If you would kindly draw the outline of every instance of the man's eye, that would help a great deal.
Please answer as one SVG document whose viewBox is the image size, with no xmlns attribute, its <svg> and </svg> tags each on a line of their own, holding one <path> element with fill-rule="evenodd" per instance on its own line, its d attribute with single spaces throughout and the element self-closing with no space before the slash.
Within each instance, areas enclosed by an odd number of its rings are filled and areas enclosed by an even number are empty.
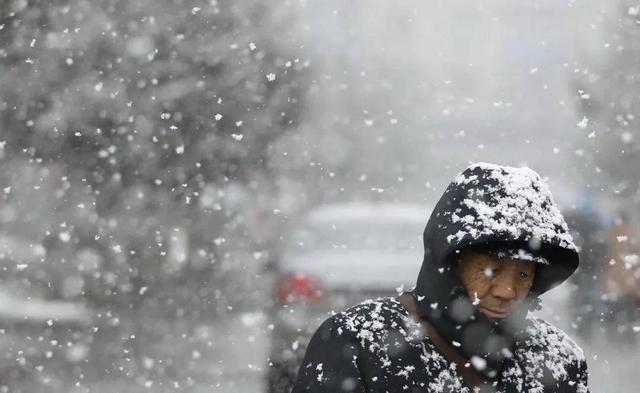
<svg viewBox="0 0 640 393">
<path fill-rule="evenodd" d="M 529 278 L 530 276 L 530 274 L 526 272 L 520 272 L 520 277 L 523 278 Z"/>
</svg>

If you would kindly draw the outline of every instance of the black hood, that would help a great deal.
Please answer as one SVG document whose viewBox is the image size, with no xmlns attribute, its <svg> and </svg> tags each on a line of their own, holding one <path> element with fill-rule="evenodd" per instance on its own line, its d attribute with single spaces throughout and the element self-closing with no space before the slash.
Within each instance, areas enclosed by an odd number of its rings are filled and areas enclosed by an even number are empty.
<svg viewBox="0 0 640 393">
<path fill-rule="evenodd" d="M 471 165 L 450 184 L 433 210 L 423 235 L 424 258 L 413 295 L 416 299 L 420 315 L 430 321 L 443 336 L 455 346 L 489 379 L 496 378 L 515 341 L 522 338 L 524 322 L 528 310 L 538 304 L 538 296 L 567 279 L 578 267 L 578 254 L 562 215 L 554 204 L 550 191 L 538 174 L 527 168 L 517 168 L 482 163 Z M 458 252 L 469 247 L 485 247 L 493 249 L 517 250 L 537 263 L 536 273 L 531 291 L 525 304 L 505 321 L 497 322 L 489 319 L 475 309 L 455 272 Z M 485 360 L 472 359 L 479 356 Z"/>
</svg>

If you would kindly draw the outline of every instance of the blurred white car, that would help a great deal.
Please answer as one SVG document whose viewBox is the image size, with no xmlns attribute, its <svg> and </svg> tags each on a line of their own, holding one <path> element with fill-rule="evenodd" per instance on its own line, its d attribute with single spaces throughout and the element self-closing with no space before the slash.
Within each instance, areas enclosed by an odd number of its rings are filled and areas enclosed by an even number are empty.
<svg viewBox="0 0 640 393">
<path fill-rule="evenodd" d="M 408 289 L 414 286 L 423 258 L 422 233 L 432 209 L 425 206 L 395 203 L 351 203 L 320 206 L 311 211 L 291 228 L 277 264 L 278 277 L 276 281 L 274 309 L 271 314 L 273 329 L 267 377 L 267 392 L 272 393 L 289 392 L 309 339 L 317 327 L 332 313 L 341 311 L 366 299 L 394 295 L 403 288 Z"/>
</svg>

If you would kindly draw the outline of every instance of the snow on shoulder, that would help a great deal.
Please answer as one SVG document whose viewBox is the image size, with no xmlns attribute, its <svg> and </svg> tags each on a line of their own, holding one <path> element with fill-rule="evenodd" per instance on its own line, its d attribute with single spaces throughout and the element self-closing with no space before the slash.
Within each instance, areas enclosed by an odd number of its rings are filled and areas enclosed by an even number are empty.
<svg viewBox="0 0 640 393">
<path fill-rule="evenodd" d="M 529 315 L 527 319 L 529 321 L 529 325 L 526 330 L 527 336 L 526 347 L 521 349 L 519 355 L 532 362 L 534 358 L 538 358 L 540 353 L 546 354 L 544 365 L 549 368 L 555 380 L 564 380 L 569 376 L 568 368 L 581 362 L 585 361 L 584 352 L 574 340 L 562 330 L 548 322 L 540 318 Z"/>
<path fill-rule="evenodd" d="M 588 393 L 587 385 L 588 375 L 586 367 L 586 360 L 582 350 L 565 332 L 542 319 L 529 315 L 527 319 L 529 323 L 526 330 L 527 339 L 516 346 L 514 358 L 518 359 L 516 368 L 522 367 L 524 380 L 519 378 L 519 385 L 523 382 L 529 387 L 529 391 L 544 392 L 549 381 L 545 380 L 544 376 L 550 374 L 554 381 L 567 384 L 575 387 L 575 391 L 579 393 Z M 506 374 L 507 379 L 512 375 L 520 374 L 519 370 L 509 370 Z"/>
<path fill-rule="evenodd" d="M 544 241 L 553 242 L 566 249 L 577 250 L 564 219 L 554 202 L 549 187 L 536 172 L 526 167 L 519 168 L 485 163 L 474 163 L 454 179 L 452 186 L 463 187 L 466 192 L 459 208 L 449 212 L 452 222 L 461 224 L 463 229 L 447 237 L 448 243 L 459 242 L 466 237 L 476 239 L 482 236 L 501 234 L 507 234 L 513 239 L 527 238 L 531 241 Z"/>
<path fill-rule="evenodd" d="M 412 321 L 403 306 L 394 298 L 379 298 L 374 300 L 367 300 L 360 304 L 336 315 L 336 320 L 358 339 L 361 347 L 379 355 L 386 359 L 383 363 L 390 364 L 388 359 L 389 343 L 386 337 L 389 328 L 396 329 L 410 342 L 412 333 L 405 330 L 405 324 Z M 414 323 L 411 325 L 418 325 Z"/>
<path fill-rule="evenodd" d="M 391 383 L 392 378 L 398 378 L 403 381 L 403 390 L 408 390 L 410 385 L 423 387 L 428 386 L 428 391 L 470 393 L 470 389 L 464 385 L 463 379 L 456 370 L 456 365 L 446 360 L 426 336 L 421 325 L 412 318 L 402 304 L 396 298 L 389 297 L 366 301 L 335 316 L 339 334 L 349 334 L 356 337 L 360 346 L 379 365 L 380 377 L 374 377 L 373 382 Z M 406 359 L 407 351 L 419 354 L 420 364 L 412 363 Z"/>
</svg>

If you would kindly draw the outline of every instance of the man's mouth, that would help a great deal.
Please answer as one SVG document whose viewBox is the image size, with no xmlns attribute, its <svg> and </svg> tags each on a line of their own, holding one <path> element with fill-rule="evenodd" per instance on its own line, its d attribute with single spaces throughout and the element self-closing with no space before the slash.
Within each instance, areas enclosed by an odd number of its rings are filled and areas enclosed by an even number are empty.
<svg viewBox="0 0 640 393">
<path fill-rule="evenodd" d="M 478 306 L 479 309 L 486 315 L 492 318 L 504 318 L 508 315 L 506 310 L 494 309 L 483 306 Z"/>
</svg>

